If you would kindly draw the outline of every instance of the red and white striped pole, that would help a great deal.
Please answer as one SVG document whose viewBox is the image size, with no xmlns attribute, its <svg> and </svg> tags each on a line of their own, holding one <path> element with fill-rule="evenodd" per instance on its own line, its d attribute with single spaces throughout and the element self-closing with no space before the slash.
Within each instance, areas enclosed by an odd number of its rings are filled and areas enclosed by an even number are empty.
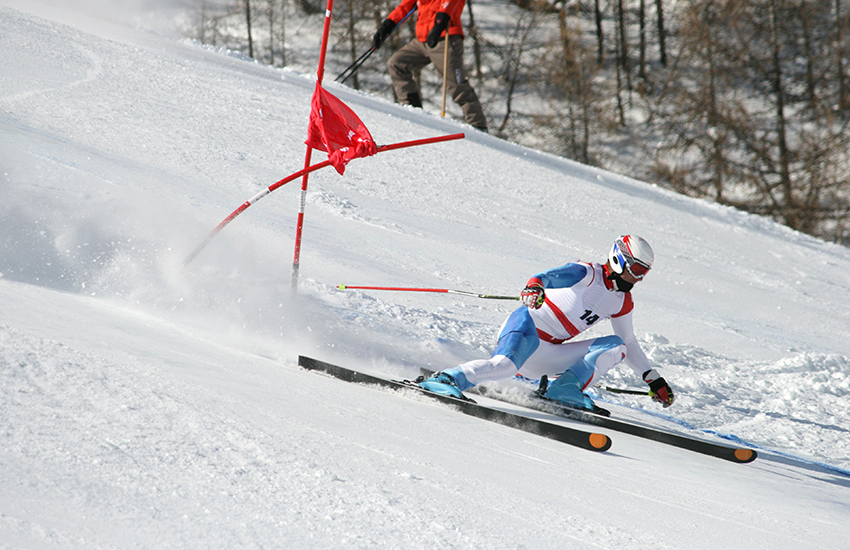
<svg viewBox="0 0 850 550">
<path fill-rule="evenodd" d="M 184 260 L 184 265 L 188 265 L 220 231 L 250 206 L 287 183 L 314 171 L 331 165 L 331 160 L 325 160 L 290 175 L 280 180 L 252 197 L 241 205 L 220 223 L 192 253 Z M 463 133 L 427 138 L 392 144 L 377 146 L 377 153 L 428 144 L 460 139 L 465 138 Z"/>
<path fill-rule="evenodd" d="M 301 238 L 302 238 L 304 214 L 306 201 L 306 195 L 308 184 L 309 172 L 305 172 L 302 179 L 302 184 L 298 217 L 297 220 L 292 275 L 292 285 L 293 291 L 297 290 L 298 276 L 300 264 Z M 318 68 L 317 73 L 317 87 L 322 85 L 327 47 L 334 0 L 328 0 L 325 17 L 322 43 Z M 312 148 L 308 144 L 305 158 L 304 171 L 310 167 L 312 152 Z"/>
</svg>

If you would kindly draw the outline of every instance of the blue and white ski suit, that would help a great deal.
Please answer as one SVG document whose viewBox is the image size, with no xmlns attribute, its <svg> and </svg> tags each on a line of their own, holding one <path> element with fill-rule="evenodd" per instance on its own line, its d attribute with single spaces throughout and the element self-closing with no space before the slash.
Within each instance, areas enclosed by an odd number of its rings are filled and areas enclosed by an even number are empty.
<svg viewBox="0 0 850 550">
<path fill-rule="evenodd" d="M 581 389 L 588 387 L 624 359 L 639 377 L 652 368 L 635 337 L 632 320 L 633 301 L 630 293 L 618 291 L 605 275 L 605 268 L 601 263 L 572 263 L 537 274 L 531 280 L 540 282 L 545 289 L 545 302 L 538 310 L 523 306 L 514 311 L 502 325 L 497 346 L 489 360 L 475 360 L 445 371 L 456 380 L 461 391 L 484 382 L 511 377 L 519 373 L 534 380 L 545 374 L 552 377 L 570 370 L 576 377 Z M 614 335 L 575 342 L 575 337 L 600 321 L 610 318 Z"/>
</svg>

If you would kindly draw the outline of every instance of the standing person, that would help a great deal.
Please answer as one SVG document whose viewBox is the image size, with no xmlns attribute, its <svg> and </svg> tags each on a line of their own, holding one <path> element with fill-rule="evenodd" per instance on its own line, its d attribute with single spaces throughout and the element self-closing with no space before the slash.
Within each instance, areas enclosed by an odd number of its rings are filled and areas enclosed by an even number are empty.
<svg viewBox="0 0 850 550">
<path fill-rule="evenodd" d="M 501 329 L 496 349 L 489 360 L 473 360 L 457 367 L 439 372 L 418 384 L 423 388 L 446 395 L 462 397 L 462 391 L 484 382 L 511 377 L 518 373 L 530 378 L 559 375 L 546 391 L 545 397 L 576 407 L 593 410 L 594 402 L 582 391 L 624 360 L 649 386 L 650 396 L 666 408 L 674 402 L 673 390 L 651 365 L 634 334 L 632 318 L 633 305 L 631 289 L 649 273 L 655 255 L 646 241 L 635 235 L 626 235 L 617 239 L 612 246 L 605 264 L 579 262 L 548 270 L 531 277 L 521 294 L 523 305 L 508 317 Z M 610 318 L 614 335 L 579 341 L 573 339 L 599 321 Z"/>
<path fill-rule="evenodd" d="M 377 49 L 412 9 L 418 4 L 418 12 L 416 26 L 416 38 L 392 55 L 388 62 L 388 67 L 396 97 L 401 104 L 422 108 L 420 91 L 414 77 L 416 72 L 431 63 L 443 75 L 446 42 L 443 38 L 447 32 L 449 45 L 448 68 L 445 72 L 447 94 L 462 108 L 465 121 L 472 126 L 487 133 L 487 122 L 480 102 L 466 75 L 463 64 L 463 33 L 461 21 L 461 14 L 465 5 L 465 0 L 403 0 L 383 22 L 373 37 L 373 47 Z"/>
</svg>

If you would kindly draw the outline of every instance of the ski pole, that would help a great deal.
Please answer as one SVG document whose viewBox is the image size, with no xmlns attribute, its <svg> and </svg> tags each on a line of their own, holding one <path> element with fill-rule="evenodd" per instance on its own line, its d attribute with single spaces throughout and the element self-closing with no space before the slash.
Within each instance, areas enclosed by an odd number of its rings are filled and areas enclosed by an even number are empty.
<svg viewBox="0 0 850 550">
<path fill-rule="evenodd" d="M 512 300 L 519 300 L 519 296 L 509 296 L 482 294 L 465 291 L 449 289 L 427 288 L 393 287 L 365 286 L 353 286 L 341 284 L 336 287 L 340 290 L 352 289 L 394 291 L 417 292 L 448 293 L 487 299 Z"/>
<path fill-rule="evenodd" d="M 447 86 L 448 66 L 450 44 L 449 43 L 449 29 L 447 26 L 444 44 L 444 57 L 443 61 L 444 65 L 443 70 L 442 101 L 441 117 L 445 117 L 446 107 Z"/>
<path fill-rule="evenodd" d="M 624 389 L 618 388 L 599 385 L 595 385 L 594 387 L 605 390 L 612 393 L 626 394 L 635 395 L 649 395 L 649 391 Z"/>
<path fill-rule="evenodd" d="M 335 82 L 343 83 L 359 69 L 360 67 L 377 49 L 373 44 L 370 48 L 359 57 L 341 73 L 335 80 Z M 415 4 L 413 7 L 397 25 L 393 29 L 387 37 L 388 37 L 408 19 L 418 8 L 418 4 Z"/>
<path fill-rule="evenodd" d="M 342 72 L 335 80 L 335 82 L 345 83 L 348 78 L 353 75 L 356 71 L 376 49 L 373 45 Z"/>
</svg>

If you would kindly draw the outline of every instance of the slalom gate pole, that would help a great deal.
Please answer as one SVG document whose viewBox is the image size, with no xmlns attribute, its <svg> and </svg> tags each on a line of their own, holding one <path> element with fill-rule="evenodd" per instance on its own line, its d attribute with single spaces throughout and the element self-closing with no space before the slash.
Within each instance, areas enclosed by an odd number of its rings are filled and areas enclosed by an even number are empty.
<svg viewBox="0 0 850 550">
<path fill-rule="evenodd" d="M 342 72 L 335 80 L 335 82 L 343 83 L 359 69 L 360 67 L 377 49 L 373 45 Z M 387 37 L 391 36 L 418 8 L 418 4 L 415 4 L 405 16 L 393 29 Z M 350 70 L 350 74 L 345 74 Z"/>
<path fill-rule="evenodd" d="M 302 179 L 302 184 L 298 216 L 297 220 L 291 283 L 293 291 L 297 290 L 298 274 L 300 263 L 300 254 L 302 233 L 308 183 L 309 172 L 305 172 Z M 317 87 L 322 85 L 327 48 L 328 39 L 334 0 L 328 0 L 325 16 L 321 49 L 318 69 L 317 72 Z M 306 152 L 304 170 L 307 170 L 310 165 L 312 149 L 308 144 Z"/>
<path fill-rule="evenodd" d="M 326 160 L 294 173 L 276 182 L 241 205 L 222 221 L 188 257 L 184 262 L 184 266 L 188 265 L 220 231 L 250 206 L 287 183 L 305 175 L 306 174 L 331 165 L 331 160 Z M 378 146 L 376 151 L 379 153 L 392 150 L 464 138 L 464 133 L 448 135 Z"/>
<path fill-rule="evenodd" d="M 184 262 L 184 266 L 187 266 L 223 228 L 250 206 L 278 188 L 295 179 L 308 173 L 330 165 L 331 161 L 327 160 L 297 172 L 277 182 L 248 200 L 237 208 L 216 227 L 194 251 L 188 256 Z"/>
<path fill-rule="evenodd" d="M 312 148 L 308 145 L 305 160 L 305 170 L 302 170 L 303 174 L 298 214 L 296 225 L 296 231 L 291 280 L 291 285 L 294 292 L 297 289 L 298 275 L 300 264 L 300 254 L 304 215 L 306 202 L 306 195 L 308 184 L 308 173 L 305 171 L 311 160 L 312 152 Z"/>
<path fill-rule="evenodd" d="M 336 287 L 340 290 L 354 289 L 365 290 L 398 291 L 413 292 L 448 293 L 487 299 L 510 300 L 520 300 L 519 296 L 510 296 L 482 294 L 472 292 L 450 289 L 428 288 L 394 287 L 366 286 L 354 286 L 341 284 Z"/>
</svg>

